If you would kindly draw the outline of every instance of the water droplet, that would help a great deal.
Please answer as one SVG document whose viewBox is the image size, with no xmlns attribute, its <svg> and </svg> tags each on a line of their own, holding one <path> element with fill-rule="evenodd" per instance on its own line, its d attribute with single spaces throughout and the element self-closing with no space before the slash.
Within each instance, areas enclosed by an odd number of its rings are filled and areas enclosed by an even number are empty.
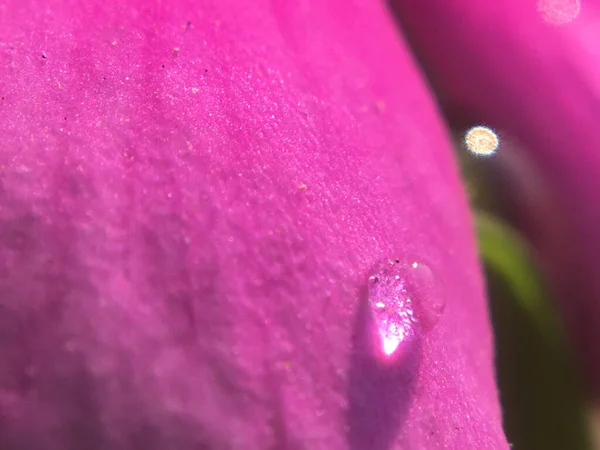
<svg viewBox="0 0 600 450">
<path fill-rule="evenodd" d="M 368 300 L 372 311 L 377 333 L 378 345 L 385 356 L 392 356 L 402 343 L 417 339 L 434 328 L 443 312 L 445 307 L 445 299 L 441 292 L 440 285 L 431 268 L 424 262 L 412 260 L 404 261 L 394 259 L 384 261 L 373 268 L 368 280 Z"/>
</svg>

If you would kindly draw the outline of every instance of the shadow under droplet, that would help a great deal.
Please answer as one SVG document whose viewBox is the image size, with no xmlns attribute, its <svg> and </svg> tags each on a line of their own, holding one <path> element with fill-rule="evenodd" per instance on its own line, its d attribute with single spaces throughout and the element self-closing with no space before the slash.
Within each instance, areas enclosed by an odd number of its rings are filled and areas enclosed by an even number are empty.
<svg viewBox="0 0 600 450">
<path fill-rule="evenodd" d="M 348 408 L 346 417 L 348 448 L 352 450 L 386 450 L 390 449 L 403 424 L 411 403 L 420 365 L 421 351 L 420 339 L 402 343 L 394 355 L 388 358 L 381 356 L 380 351 L 376 346 L 377 336 L 371 312 L 369 308 L 367 291 L 365 288 L 360 297 L 360 303 L 356 317 L 353 336 L 353 346 L 351 354 L 347 390 Z"/>
</svg>

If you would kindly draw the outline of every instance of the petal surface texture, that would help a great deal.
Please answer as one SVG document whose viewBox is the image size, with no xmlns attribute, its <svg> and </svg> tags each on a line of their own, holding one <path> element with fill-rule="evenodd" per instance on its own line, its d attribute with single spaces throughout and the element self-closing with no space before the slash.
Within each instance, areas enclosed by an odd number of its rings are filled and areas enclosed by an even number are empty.
<svg viewBox="0 0 600 450">
<path fill-rule="evenodd" d="M 491 333 L 466 201 L 444 127 L 430 95 L 385 6 L 375 2 L 200 1 L 7 1 L 0 5 L 0 431 L 3 449 L 213 449 L 217 450 L 506 448 L 493 374 Z M 378 361 L 365 343 L 369 321 L 364 298 L 369 270 L 382 259 L 408 255 L 426 259 L 446 296 L 446 307 L 436 327 L 395 361 Z"/>
</svg>

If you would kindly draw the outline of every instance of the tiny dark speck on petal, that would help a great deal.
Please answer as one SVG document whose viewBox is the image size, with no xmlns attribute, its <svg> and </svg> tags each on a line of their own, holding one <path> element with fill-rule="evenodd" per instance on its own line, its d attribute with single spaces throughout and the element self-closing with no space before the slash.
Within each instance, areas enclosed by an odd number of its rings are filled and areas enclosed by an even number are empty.
<svg viewBox="0 0 600 450">
<path fill-rule="evenodd" d="M 45 58 L 46 60 L 47 56 L 44 51 L 43 53 L 42 51 L 41 56 L 44 60 Z"/>
<path fill-rule="evenodd" d="M 206 72 L 208 72 L 208 69 L 206 68 L 203 70 Z"/>
<path fill-rule="evenodd" d="M 165 65 L 163 64 L 160 66 L 163 68 L 165 68 Z"/>
</svg>

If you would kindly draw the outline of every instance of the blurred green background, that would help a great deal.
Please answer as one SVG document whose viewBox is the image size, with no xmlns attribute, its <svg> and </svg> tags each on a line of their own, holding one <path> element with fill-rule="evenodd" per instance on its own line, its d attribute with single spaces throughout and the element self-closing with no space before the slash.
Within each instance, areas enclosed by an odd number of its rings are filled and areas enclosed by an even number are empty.
<svg viewBox="0 0 600 450">
<path fill-rule="evenodd" d="M 474 214 L 480 254 L 486 275 L 490 312 L 495 335 L 496 351 L 496 370 L 504 416 L 504 426 L 508 440 L 516 450 L 593 450 L 591 421 L 576 364 L 559 316 L 555 309 L 551 291 L 541 269 L 535 251 L 513 223 L 510 203 L 505 197 L 510 189 L 504 189 L 516 174 L 506 173 L 506 165 L 502 165 L 503 152 L 513 152 L 519 149 L 501 144 L 493 155 L 482 157 L 468 151 L 464 138 L 468 130 L 454 131 L 458 157 Z"/>
</svg>

